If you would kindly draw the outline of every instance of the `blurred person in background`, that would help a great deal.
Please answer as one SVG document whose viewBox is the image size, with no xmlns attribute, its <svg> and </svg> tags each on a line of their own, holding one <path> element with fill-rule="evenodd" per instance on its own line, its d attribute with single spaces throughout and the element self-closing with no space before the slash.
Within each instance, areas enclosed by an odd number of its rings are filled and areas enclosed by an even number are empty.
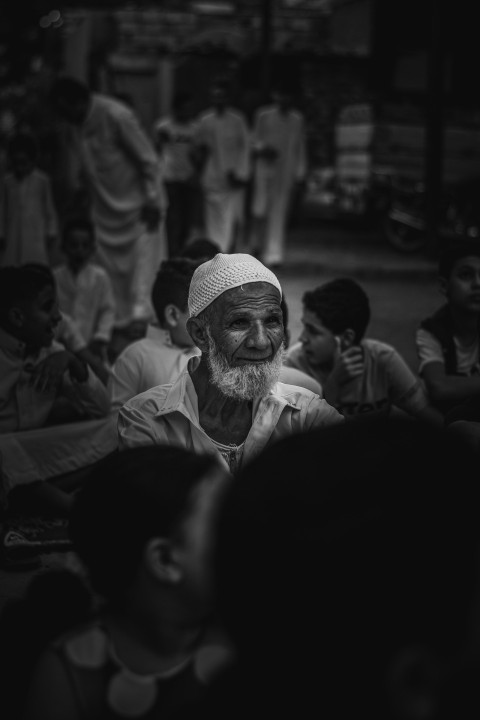
<svg viewBox="0 0 480 720">
<path fill-rule="evenodd" d="M 163 261 L 157 274 L 152 290 L 152 304 L 155 310 L 157 322 L 148 326 L 145 337 L 128 345 L 116 359 L 112 367 L 108 385 L 111 398 L 111 409 L 115 412 L 133 397 L 153 387 L 173 382 L 184 369 L 190 357 L 198 352 L 186 328 L 188 317 L 188 294 L 191 278 L 200 261 L 196 261 L 185 258 L 173 258 Z"/>
<path fill-rule="evenodd" d="M 97 242 L 96 257 L 111 277 L 116 305 L 115 327 L 129 333 L 133 339 L 144 334 L 147 322 L 153 314 L 148 295 L 156 269 L 166 252 L 163 222 L 167 201 L 156 152 L 134 112 L 129 106 L 115 98 L 90 91 L 87 85 L 71 77 L 59 77 L 53 83 L 50 93 L 50 101 L 56 113 L 73 126 L 75 141 L 81 164 L 77 202 L 88 209 L 95 227 Z"/>
<path fill-rule="evenodd" d="M 219 78 L 212 85 L 210 90 L 211 94 L 212 108 L 204 112 L 198 119 L 194 145 L 196 164 L 199 169 L 201 186 L 203 191 L 204 225 L 205 235 L 220 247 L 221 252 L 226 253 L 232 252 L 236 243 L 238 230 L 243 221 L 245 187 L 250 175 L 250 158 L 249 131 L 246 119 L 241 112 L 229 106 L 227 83 Z"/>
<path fill-rule="evenodd" d="M 67 262 L 54 268 L 53 272 L 55 277 L 60 311 L 68 315 L 75 323 L 89 350 L 102 363 L 107 363 L 107 349 L 111 339 L 115 320 L 115 302 L 111 280 L 104 268 L 91 261 L 96 249 L 95 230 L 93 225 L 87 218 L 76 218 L 68 221 L 63 228 L 61 248 Z"/>
<path fill-rule="evenodd" d="M 160 118 L 154 126 L 155 145 L 161 161 L 163 176 L 168 197 L 168 206 L 166 216 L 166 222 L 169 257 L 176 257 L 181 253 L 185 244 L 190 238 L 197 216 L 197 206 L 199 202 L 199 189 L 197 171 L 192 159 L 193 142 L 196 129 L 196 125 L 192 112 L 192 100 L 188 93 L 179 92 L 174 96 L 171 116 Z"/>
<path fill-rule="evenodd" d="M 20 133 L 10 137 L 7 147 L 8 171 L 0 182 L 0 264 L 6 266 L 18 266 L 29 262 L 48 265 L 58 234 L 58 221 L 53 199 L 50 178 L 36 166 L 37 145 L 33 135 Z"/>
<path fill-rule="evenodd" d="M 305 132 L 303 115 L 293 107 L 293 91 L 287 87 L 277 86 L 274 92 L 274 105 L 260 108 L 255 114 L 252 141 L 253 163 L 253 187 L 251 205 L 252 224 L 251 233 L 251 252 L 261 258 L 266 265 L 273 267 L 281 265 L 284 261 L 286 225 L 294 194 L 298 186 L 305 181 L 307 166 Z"/>
</svg>

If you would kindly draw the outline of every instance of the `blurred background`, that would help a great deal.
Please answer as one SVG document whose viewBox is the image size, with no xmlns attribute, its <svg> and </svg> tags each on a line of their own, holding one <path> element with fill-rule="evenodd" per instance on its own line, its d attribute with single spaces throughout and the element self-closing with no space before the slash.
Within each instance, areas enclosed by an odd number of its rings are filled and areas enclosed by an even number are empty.
<svg viewBox="0 0 480 720">
<path fill-rule="evenodd" d="M 460 0 L 453 4 L 436 0 L 210 0 L 201 3 L 188 0 L 162 0 L 131 3 L 108 0 L 52 3 L 48 0 L 3 3 L 0 12 L 0 152 L 11 129 L 33 128 L 41 141 L 40 165 L 51 175 L 59 213 L 69 196 L 69 169 L 61 149 L 65 130 L 50 116 L 44 98 L 52 77 L 61 72 L 86 80 L 92 89 L 114 95 L 133 105 L 148 133 L 157 117 L 168 114 L 175 91 L 189 88 L 197 112 L 209 105 L 208 89 L 212 76 L 221 73 L 229 78 L 234 104 L 251 119 L 257 107 L 268 100 L 272 84 L 280 77 L 293 82 L 297 91 L 296 104 L 307 118 L 309 177 L 291 217 L 316 215 L 382 227 L 393 247 L 408 252 L 427 242 L 438 243 L 439 229 L 476 235 L 477 221 L 471 206 L 476 197 L 476 179 L 480 174 L 480 94 L 474 72 L 478 53 L 472 3 Z"/>
</svg>

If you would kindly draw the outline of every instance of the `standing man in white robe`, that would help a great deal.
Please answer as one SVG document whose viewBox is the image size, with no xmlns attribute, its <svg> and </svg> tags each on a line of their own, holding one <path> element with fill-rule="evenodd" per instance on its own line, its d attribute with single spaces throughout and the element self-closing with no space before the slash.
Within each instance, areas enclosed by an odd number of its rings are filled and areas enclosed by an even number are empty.
<svg viewBox="0 0 480 720">
<path fill-rule="evenodd" d="M 304 119 L 301 113 L 292 107 L 292 95 L 287 89 L 278 89 L 274 95 L 276 104 L 260 108 L 255 115 L 252 143 L 253 147 L 254 167 L 252 205 L 252 226 L 251 249 L 252 253 L 261 257 L 263 263 L 271 267 L 279 267 L 284 260 L 286 224 L 296 184 L 304 182 L 306 174 L 306 152 Z"/>
<path fill-rule="evenodd" d="M 82 174 L 88 195 L 89 212 L 96 229 L 98 262 L 106 269 L 111 279 L 117 308 L 115 328 L 124 330 L 146 324 L 152 315 L 149 297 L 154 277 L 160 263 L 167 253 L 163 225 L 167 201 L 161 178 L 158 158 L 154 148 L 131 108 L 112 97 L 92 92 L 84 83 L 69 77 L 62 77 L 56 80 L 51 90 L 50 98 L 55 111 L 74 127 Z"/>
<path fill-rule="evenodd" d="M 228 107 L 226 83 L 217 80 L 211 87 L 212 107 L 199 117 L 195 142 L 195 146 L 201 173 L 201 184 L 203 192 L 204 222 L 204 231 L 208 239 L 216 243 L 222 252 L 228 253 L 233 250 L 236 238 L 235 234 L 243 220 L 245 186 L 248 180 L 250 171 L 250 142 L 247 121 L 241 112 Z"/>
</svg>

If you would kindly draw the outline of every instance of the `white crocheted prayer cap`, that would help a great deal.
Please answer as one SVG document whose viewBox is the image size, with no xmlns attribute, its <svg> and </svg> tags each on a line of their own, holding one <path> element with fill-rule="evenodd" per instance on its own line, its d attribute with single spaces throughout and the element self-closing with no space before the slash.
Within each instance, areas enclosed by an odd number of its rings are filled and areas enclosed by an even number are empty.
<svg viewBox="0 0 480 720">
<path fill-rule="evenodd" d="M 266 282 L 277 288 L 282 297 L 282 292 L 280 284 L 276 276 L 258 260 L 249 254 L 240 253 L 228 254 L 218 253 L 215 257 L 199 266 L 194 272 L 189 289 L 188 305 L 190 317 L 196 316 L 200 313 L 217 298 L 226 291 L 253 282 Z"/>
</svg>

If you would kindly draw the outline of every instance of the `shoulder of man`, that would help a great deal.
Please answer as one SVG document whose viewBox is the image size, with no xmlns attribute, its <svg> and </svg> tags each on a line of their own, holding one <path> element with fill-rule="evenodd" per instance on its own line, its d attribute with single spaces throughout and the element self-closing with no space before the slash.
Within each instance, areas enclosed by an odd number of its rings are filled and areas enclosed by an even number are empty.
<svg viewBox="0 0 480 720">
<path fill-rule="evenodd" d="M 153 417 L 163 408 L 171 388 L 171 384 L 159 385 L 149 389 L 135 396 L 126 402 L 120 412 L 124 409 L 128 412 L 129 410 L 147 417 Z"/>
</svg>

